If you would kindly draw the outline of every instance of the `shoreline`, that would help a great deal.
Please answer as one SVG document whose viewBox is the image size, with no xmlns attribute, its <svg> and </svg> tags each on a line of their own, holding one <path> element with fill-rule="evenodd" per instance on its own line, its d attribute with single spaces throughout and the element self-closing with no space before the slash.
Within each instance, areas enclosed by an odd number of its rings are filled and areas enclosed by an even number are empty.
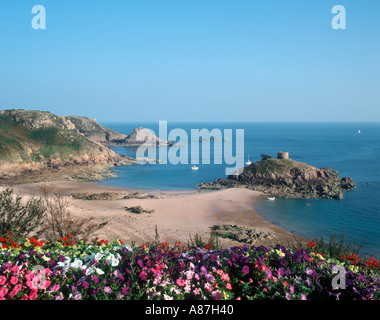
<svg viewBox="0 0 380 320">
<path fill-rule="evenodd" d="M 112 240 L 118 239 L 126 243 L 134 243 L 138 245 L 154 241 L 156 225 L 160 242 L 166 242 L 173 246 L 178 240 L 186 247 L 191 236 L 192 240 L 197 233 L 205 243 L 210 239 L 211 226 L 235 225 L 253 229 L 257 232 L 270 233 L 274 238 L 257 240 L 253 245 L 261 245 L 272 246 L 276 244 L 305 243 L 310 240 L 295 235 L 264 219 L 253 207 L 254 202 L 264 194 L 260 192 L 244 188 L 235 188 L 211 191 L 207 190 L 192 190 L 166 191 L 125 188 L 106 186 L 93 182 L 61 181 L 51 181 L 8 186 L 14 189 L 15 193 L 24 197 L 39 196 L 39 188 L 43 185 L 53 186 L 57 191 L 69 196 L 69 210 L 73 218 L 92 218 L 99 223 L 108 221 L 107 225 L 93 234 L 101 239 Z M 103 200 L 89 200 L 75 199 L 69 195 L 73 193 L 101 193 L 104 192 L 140 192 L 157 196 L 156 198 L 139 199 Z M 242 246 L 244 242 L 218 237 L 221 247 Z M 137 214 L 126 211 L 124 207 L 140 206 L 148 210 L 155 210 L 150 214 Z M 7 186 L 1 186 L 0 190 L 4 190 Z"/>
</svg>

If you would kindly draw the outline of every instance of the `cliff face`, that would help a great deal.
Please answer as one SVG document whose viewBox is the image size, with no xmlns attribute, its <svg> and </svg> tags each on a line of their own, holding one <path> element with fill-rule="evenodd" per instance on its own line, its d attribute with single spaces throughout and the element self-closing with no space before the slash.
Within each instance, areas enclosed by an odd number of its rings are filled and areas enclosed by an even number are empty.
<svg viewBox="0 0 380 320">
<path fill-rule="evenodd" d="M 78 131 L 86 137 L 92 140 L 100 143 L 106 145 L 115 141 L 121 140 L 126 138 L 127 136 L 107 128 L 103 126 L 96 122 L 96 120 L 90 118 L 78 116 L 65 116 L 64 118 L 70 121 Z"/>
<path fill-rule="evenodd" d="M 337 171 L 329 168 L 318 168 L 299 162 L 289 159 L 267 159 L 252 164 L 244 168 L 243 172 L 237 176 L 232 175 L 225 179 L 219 179 L 211 183 L 203 183 L 199 185 L 200 188 L 209 189 L 216 189 L 232 187 L 246 187 L 280 197 L 295 198 L 327 198 L 342 199 L 344 192 L 354 189 L 356 186 L 355 182 L 350 178 L 340 178 Z"/>
<path fill-rule="evenodd" d="M 0 112 L 0 179 L 12 179 L 28 172 L 42 172 L 49 169 L 55 169 L 60 167 L 101 165 L 102 166 L 111 166 L 121 164 L 130 164 L 134 163 L 133 159 L 126 157 L 122 157 L 101 144 L 86 137 L 77 130 L 75 125 L 67 118 L 55 115 L 49 112 L 17 110 L 4 110 Z"/>
<path fill-rule="evenodd" d="M 66 116 L 65 119 L 70 121 L 78 131 L 86 137 L 102 144 L 105 146 L 139 146 L 145 143 L 149 143 L 153 145 L 173 145 L 175 142 L 165 141 L 161 140 L 147 129 L 142 127 L 136 127 L 130 135 L 125 135 L 112 130 L 105 127 L 101 125 L 94 120 L 86 117 L 74 116 Z"/>
</svg>

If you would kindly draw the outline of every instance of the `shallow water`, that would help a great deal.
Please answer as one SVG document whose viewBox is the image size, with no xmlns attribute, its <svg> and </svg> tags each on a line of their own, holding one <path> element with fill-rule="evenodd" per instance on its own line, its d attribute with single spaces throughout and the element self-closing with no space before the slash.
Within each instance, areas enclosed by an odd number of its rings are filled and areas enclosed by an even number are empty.
<svg viewBox="0 0 380 320">
<path fill-rule="evenodd" d="M 315 199 L 311 200 L 289 199 L 278 199 L 274 201 L 260 200 L 255 203 L 255 209 L 266 219 L 300 236 L 328 238 L 331 233 L 336 233 L 339 239 L 345 228 L 347 240 L 359 245 L 365 240 L 360 253 L 374 256 L 380 259 L 380 166 L 380 124 L 360 123 L 258 123 L 168 123 L 168 131 L 175 128 L 182 128 L 187 132 L 190 140 L 190 130 L 206 128 L 210 130 L 214 128 L 227 129 L 244 129 L 245 136 L 244 153 L 252 161 L 260 160 L 260 154 L 265 153 L 275 157 L 278 151 L 289 151 L 292 159 L 320 167 L 330 167 L 338 170 L 341 177 L 352 177 L 358 185 L 356 189 L 345 194 L 344 200 Z M 199 171 L 191 171 L 191 147 L 194 143 L 190 142 L 188 156 L 189 164 L 153 164 L 119 167 L 115 169 L 117 177 L 98 182 L 105 185 L 130 188 L 168 190 L 188 190 L 195 189 L 197 184 L 225 177 L 226 164 L 199 164 Z M 151 129 L 158 135 L 158 123 L 104 123 L 107 127 L 129 135 L 135 127 L 142 126 Z M 127 147 L 112 147 L 117 153 L 135 156 L 137 148 Z M 235 137 L 229 141 L 234 149 Z M 212 141 L 211 146 L 211 158 L 214 153 Z M 182 141 L 186 147 L 188 141 Z M 359 128 L 362 133 L 358 134 Z"/>
</svg>

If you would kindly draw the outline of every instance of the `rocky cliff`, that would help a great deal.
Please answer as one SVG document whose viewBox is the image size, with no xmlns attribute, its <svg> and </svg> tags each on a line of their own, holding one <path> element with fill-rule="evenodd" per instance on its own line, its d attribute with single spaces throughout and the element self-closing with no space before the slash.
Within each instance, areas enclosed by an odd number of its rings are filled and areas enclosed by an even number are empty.
<svg viewBox="0 0 380 320">
<path fill-rule="evenodd" d="M 148 129 L 141 127 L 136 127 L 130 135 L 125 135 L 107 128 L 103 126 L 96 122 L 96 120 L 90 118 L 78 116 L 65 116 L 64 118 L 72 123 L 78 131 L 86 137 L 92 140 L 100 143 L 106 146 L 139 146 L 145 143 L 149 143 L 153 145 L 172 145 L 175 143 L 173 142 L 161 140 L 156 136 Z"/>
<path fill-rule="evenodd" d="M 198 188 L 207 189 L 218 189 L 234 187 L 245 187 L 260 191 L 270 195 L 289 198 L 327 198 L 342 199 L 344 196 L 344 192 L 354 189 L 356 186 L 355 182 L 350 178 L 340 178 L 338 172 L 330 168 L 317 168 L 304 163 L 295 161 L 290 159 L 271 159 L 262 160 L 245 167 L 243 171 L 240 175 L 232 175 L 225 179 L 219 179 L 213 182 L 200 184 Z"/>
<path fill-rule="evenodd" d="M 73 123 L 65 117 L 55 115 L 49 112 L 17 110 L 1 110 L 0 115 L 0 182 L 19 181 L 27 180 L 28 177 L 34 176 L 34 180 L 40 176 L 46 175 L 50 176 L 53 171 L 57 172 L 65 169 L 65 175 L 70 176 L 70 170 L 81 176 L 80 168 L 88 171 L 88 168 L 97 166 L 99 173 L 112 166 L 137 163 L 134 159 L 124 156 L 120 156 L 101 144 L 86 137 L 78 131 Z M 93 170 L 91 175 L 95 177 Z"/>
<path fill-rule="evenodd" d="M 112 130 L 103 126 L 97 122 L 93 119 L 87 117 L 77 116 L 65 116 L 64 118 L 72 123 L 78 131 L 86 137 L 92 140 L 100 143 L 104 145 L 112 144 L 112 142 L 122 140 L 126 138 L 127 136 L 118 132 Z"/>
</svg>

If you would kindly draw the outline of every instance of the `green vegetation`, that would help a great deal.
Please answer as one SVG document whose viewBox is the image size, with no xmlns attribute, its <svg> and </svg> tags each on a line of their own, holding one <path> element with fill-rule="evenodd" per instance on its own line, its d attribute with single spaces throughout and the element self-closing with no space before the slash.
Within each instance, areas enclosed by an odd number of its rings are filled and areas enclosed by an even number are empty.
<svg viewBox="0 0 380 320">
<path fill-rule="evenodd" d="M 32 198 L 24 202 L 20 195 L 15 195 L 13 189 L 9 188 L 0 193 L 0 237 L 5 237 L 11 232 L 14 241 L 18 241 L 26 237 L 37 236 L 42 236 L 49 241 L 56 241 L 70 233 L 75 240 L 87 238 L 96 231 L 104 227 L 109 222 L 95 223 L 92 218 L 73 218 L 69 210 L 69 203 L 67 198 L 63 194 L 58 192 L 52 186 L 43 186 L 40 191 L 42 196 L 38 198 Z"/>
<path fill-rule="evenodd" d="M 9 188 L 0 193 L 0 237 L 7 235 L 7 231 L 12 231 L 17 239 L 26 237 L 35 231 L 45 213 L 45 209 L 42 203 L 41 199 L 35 199 L 33 198 L 29 200 L 23 205 L 21 196 L 14 196 L 13 190 Z"/>
<path fill-rule="evenodd" d="M 309 165 L 289 159 L 279 159 L 269 158 L 260 161 L 249 166 L 245 168 L 245 172 L 249 174 L 271 174 L 284 175 L 288 173 L 293 169 L 293 170 L 297 169 L 301 171 L 305 171 L 309 168 L 313 168 Z"/>
<path fill-rule="evenodd" d="M 43 112 L 31 111 L 30 112 L 18 110 L 14 111 L 7 110 L 0 113 L 0 161 L 21 163 L 36 162 L 43 161 L 50 158 L 69 158 L 77 155 L 90 149 L 93 142 L 87 139 L 74 130 L 71 130 L 66 127 L 62 119 L 52 114 Z"/>
</svg>

